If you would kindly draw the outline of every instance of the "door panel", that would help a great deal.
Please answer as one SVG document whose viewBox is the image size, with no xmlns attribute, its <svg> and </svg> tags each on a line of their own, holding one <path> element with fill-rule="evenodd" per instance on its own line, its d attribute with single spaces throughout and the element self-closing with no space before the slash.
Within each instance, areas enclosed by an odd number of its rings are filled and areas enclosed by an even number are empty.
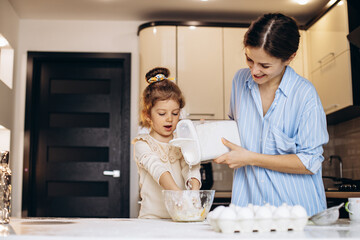
<svg viewBox="0 0 360 240">
<path fill-rule="evenodd" d="M 130 54 L 38 53 L 29 53 L 30 64 L 32 75 L 28 76 L 26 128 L 29 145 L 25 147 L 24 170 L 28 168 L 28 174 L 24 174 L 24 206 L 28 211 L 28 216 L 45 217 L 129 217 L 129 198 L 130 96 Z M 120 170 L 120 177 L 104 176 L 103 171 Z M 25 184 L 28 179 L 29 183 Z"/>
</svg>

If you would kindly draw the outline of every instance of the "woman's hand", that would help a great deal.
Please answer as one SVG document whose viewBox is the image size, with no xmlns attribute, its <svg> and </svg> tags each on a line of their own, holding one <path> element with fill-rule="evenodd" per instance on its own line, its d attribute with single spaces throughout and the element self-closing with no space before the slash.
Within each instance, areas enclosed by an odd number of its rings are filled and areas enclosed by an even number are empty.
<svg viewBox="0 0 360 240">
<path fill-rule="evenodd" d="M 226 164 L 231 168 L 239 168 L 247 165 L 251 165 L 252 154 L 253 153 L 249 151 L 223 138 L 222 137 L 222 141 L 224 145 L 230 149 L 230 152 L 226 153 L 215 159 L 214 160 L 215 163 L 222 164 Z"/>
<path fill-rule="evenodd" d="M 265 168 L 276 171 L 288 173 L 299 174 L 314 174 L 306 168 L 296 154 L 277 155 L 259 154 L 261 153 L 252 152 L 241 147 L 226 140 L 227 139 L 222 139 L 223 144 L 229 148 L 230 152 L 226 153 L 214 160 L 215 163 L 223 164 L 227 164 L 231 168 L 238 168 L 249 165 Z"/>
</svg>

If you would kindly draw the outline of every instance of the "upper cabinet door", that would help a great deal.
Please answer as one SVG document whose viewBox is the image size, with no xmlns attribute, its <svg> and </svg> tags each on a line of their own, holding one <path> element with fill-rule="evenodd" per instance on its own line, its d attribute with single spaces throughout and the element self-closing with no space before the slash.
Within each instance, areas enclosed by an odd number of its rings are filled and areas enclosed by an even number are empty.
<svg viewBox="0 0 360 240">
<path fill-rule="evenodd" d="M 230 106 L 230 100 L 232 84 L 232 81 L 235 74 L 239 69 L 248 67 L 246 63 L 245 52 L 243 42 L 244 36 L 248 28 L 223 28 L 224 44 L 224 105 L 225 103 L 224 110 L 225 108 L 224 115 L 224 119 L 228 119 L 228 115 Z"/>
<path fill-rule="evenodd" d="M 347 6 L 346 1 L 342 1 L 328 12 L 318 21 L 312 26 L 308 29 L 309 51 L 309 56 L 310 72 L 315 70 L 327 62 L 333 60 L 337 56 L 349 49 L 349 45 L 348 41 L 346 37 L 348 33 Z"/>
<path fill-rule="evenodd" d="M 350 53 L 349 49 L 347 51 L 334 58 L 334 60 L 330 61 L 320 68 L 312 72 L 311 75 L 312 80 L 321 100 L 325 113 L 329 114 L 345 108 L 349 106 L 353 105 L 352 83 L 351 80 Z"/>
<path fill-rule="evenodd" d="M 167 67 L 170 71 L 170 77 L 176 77 L 176 26 L 158 26 L 154 27 L 150 27 L 142 30 L 139 35 L 140 53 L 140 96 L 142 96 L 142 92 L 148 84 L 145 80 L 145 74 L 153 68 L 158 67 Z"/>
<path fill-rule="evenodd" d="M 296 53 L 296 54 L 295 58 L 291 61 L 290 66 L 294 69 L 296 73 L 303 77 L 307 79 L 309 78 L 308 74 L 308 70 L 306 67 L 306 33 L 304 30 L 300 30 L 300 38 L 299 47 Z"/>
<path fill-rule="evenodd" d="M 224 109 L 223 96 L 223 55 L 222 28 L 212 27 L 178 27 L 177 70 L 178 70 L 177 81 L 180 88 L 185 95 L 186 104 L 185 109 L 189 119 L 223 119 Z"/>
</svg>

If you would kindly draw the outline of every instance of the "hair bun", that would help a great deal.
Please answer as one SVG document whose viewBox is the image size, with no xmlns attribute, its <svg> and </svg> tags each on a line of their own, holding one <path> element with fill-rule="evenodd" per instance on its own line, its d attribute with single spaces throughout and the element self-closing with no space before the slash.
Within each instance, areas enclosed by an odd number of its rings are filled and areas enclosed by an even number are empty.
<svg viewBox="0 0 360 240">
<path fill-rule="evenodd" d="M 145 75 L 145 80 L 150 84 L 149 79 L 155 77 L 160 74 L 164 76 L 166 78 L 168 78 L 170 74 L 170 73 L 169 69 L 161 67 L 157 67 L 152 69 Z"/>
</svg>

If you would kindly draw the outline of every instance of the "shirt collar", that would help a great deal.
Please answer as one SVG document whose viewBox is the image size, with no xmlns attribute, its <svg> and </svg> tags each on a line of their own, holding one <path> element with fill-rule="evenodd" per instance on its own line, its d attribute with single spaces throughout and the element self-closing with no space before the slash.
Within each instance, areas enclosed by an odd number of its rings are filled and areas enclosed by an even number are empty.
<svg viewBox="0 0 360 240">
<path fill-rule="evenodd" d="M 293 81 L 293 79 L 291 79 L 292 74 L 293 76 L 294 71 L 290 66 L 286 66 L 286 68 L 283 76 L 279 86 L 280 91 L 287 97 L 289 95 L 291 88 L 291 81 Z"/>
<path fill-rule="evenodd" d="M 251 90 L 256 83 L 254 81 L 251 74 L 250 74 L 248 78 L 247 78 L 245 82 L 246 82 L 247 87 Z"/>
<path fill-rule="evenodd" d="M 287 97 L 290 91 L 291 86 L 290 81 L 291 81 L 291 77 L 289 77 L 293 74 L 294 70 L 289 66 L 286 66 L 286 68 L 282 79 L 279 86 L 280 91 Z M 246 80 L 247 87 L 251 90 L 254 86 L 256 84 L 252 77 L 251 73 L 250 75 Z"/>
</svg>

